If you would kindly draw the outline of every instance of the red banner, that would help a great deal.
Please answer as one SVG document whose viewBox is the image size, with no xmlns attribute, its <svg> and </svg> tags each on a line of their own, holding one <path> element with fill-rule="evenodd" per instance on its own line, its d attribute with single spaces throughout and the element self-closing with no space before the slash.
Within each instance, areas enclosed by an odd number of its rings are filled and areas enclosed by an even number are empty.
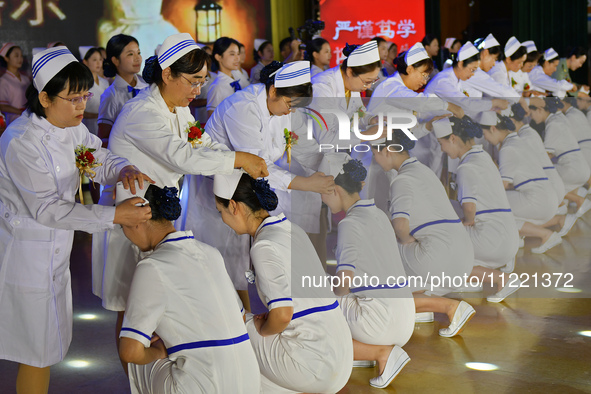
<svg viewBox="0 0 591 394">
<path fill-rule="evenodd" d="M 321 36 L 329 41 L 332 52 L 331 67 L 341 63 L 344 58 L 342 51 L 346 44 L 362 44 L 377 36 L 381 37 L 390 42 L 397 43 L 399 53 L 406 50 L 419 41 L 425 36 L 425 10 L 423 1 L 393 0 L 320 0 L 320 17 L 327 25 Z"/>
</svg>

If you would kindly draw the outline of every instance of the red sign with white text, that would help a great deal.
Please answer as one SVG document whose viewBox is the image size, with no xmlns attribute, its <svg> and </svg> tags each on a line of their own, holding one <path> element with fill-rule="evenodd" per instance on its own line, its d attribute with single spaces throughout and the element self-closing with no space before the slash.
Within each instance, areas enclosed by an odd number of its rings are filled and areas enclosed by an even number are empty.
<svg viewBox="0 0 591 394">
<path fill-rule="evenodd" d="M 383 37 L 386 41 L 397 43 L 399 53 L 406 50 L 419 41 L 425 36 L 425 9 L 423 1 L 381 0 L 320 0 L 320 17 L 326 24 L 325 30 L 321 32 L 321 36 L 330 42 L 332 53 L 331 68 L 345 60 L 342 51 L 346 44 L 362 44 L 376 36 Z"/>
</svg>

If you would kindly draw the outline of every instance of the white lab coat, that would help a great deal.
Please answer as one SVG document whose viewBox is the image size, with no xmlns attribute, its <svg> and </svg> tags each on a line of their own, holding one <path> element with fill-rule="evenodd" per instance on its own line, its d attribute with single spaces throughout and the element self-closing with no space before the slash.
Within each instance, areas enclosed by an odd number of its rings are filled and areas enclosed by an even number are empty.
<svg viewBox="0 0 591 394">
<path fill-rule="evenodd" d="M 471 99 L 466 91 L 462 87 L 462 82 L 455 75 L 453 66 L 438 73 L 429 82 L 425 88 L 424 93 L 427 94 L 434 94 L 441 98 L 453 103 L 463 108 L 466 113 L 471 116 L 472 115 L 479 112 L 489 111 L 492 107 L 492 102 L 488 100 L 475 99 Z"/>
<path fill-rule="evenodd" d="M 324 69 L 314 64 L 311 67 L 311 76 L 313 77 L 318 74 L 325 71 Z"/>
<path fill-rule="evenodd" d="M 345 218 L 339 222 L 337 246 L 335 254 L 337 262 L 336 272 L 344 270 L 352 271 L 354 276 L 361 277 L 367 276 L 379 278 L 379 283 L 375 283 L 373 289 L 370 284 L 363 284 L 361 288 L 352 288 L 350 293 L 340 298 L 340 305 L 354 339 L 363 343 L 377 345 L 393 345 L 404 346 L 413 334 L 415 319 L 415 307 L 411 289 L 404 285 L 406 276 L 399 252 L 395 243 L 395 234 L 387 215 L 375 206 L 374 200 L 359 200 L 348 209 Z M 402 288 L 375 288 L 381 284 L 390 285 L 401 284 Z"/>
<path fill-rule="evenodd" d="M 556 163 L 556 168 L 564 183 L 567 193 L 578 188 L 587 182 L 591 174 L 591 170 L 579 146 L 576 138 L 570 130 L 573 126 L 561 111 L 551 114 L 546 119 L 544 143 L 546 150 L 554 155 L 554 160 Z"/>
<path fill-rule="evenodd" d="M 479 67 L 475 72 L 474 76 L 465 81 L 461 81 L 461 85 L 467 90 L 471 98 L 478 96 L 472 92 L 480 92 L 482 96 L 497 98 L 502 98 L 510 101 L 514 103 L 518 102 L 521 96 L 518 92 L 509 85 L 499 82 L 481 69 Z"/>
<path fill-rule="evenodd" d="M 316 110 L 322 112 L 323 109 L 337 109 L 346 114 L 349 119 L 353 118 L 354 113 L 364 106 L 359 93 L 352 91 L 348 106 L 345 96 L 345 88 L 340 66 L 337 66 L 318 74 L 312 78 L 314 102 L 310 105 Z M 323 125 L 321 127 L 314 123 L 314 137 L 319 144 L 331 144 L 335 146 L 335 151 L 337 145 L 343 148 L 347 148 L 351 145 L 359 144 L 360 140 L 352 132 L 349 140 L 339 140 L 338 125 L 338 121 L 335 115 L 322 113 L 323 116 L 327 123 L 328 128 Z M 360 123 L 359 127 L 361 131 L 367 126 L 370 116 L 367 115 L 359 119 Z M 324 153 L 329 149 L 323 149 Z"/>
<path fill-rule="evenodd" d="M 529 73 L 520 70 L 516 72 L 509 71 L 509 76 L 511 83 L 511 85 L 515 91 L 522 95 L 524 92 L 535 91 L 545 92 L 545 90 L 536 87 L 532 83 L 529 77 Z"/>
<path fill-rule="evenodd" d="M 93 93 L 93 97 L 87 101 L 85 112 L 89 113 L 98 114 L 102 95 L 109 86 L 109 82 L 105 79 L 99 76 L 99 83 L 94 83 L 90 90 L 91 93 Z M 90 119 L 84 118 L 83 122 L 87 127 L 92 134 L 97 135 L 98 133 L 98 118 Z"/>
<path fill-rule="evenodd" d="M 255 282 L 260 299 L 266 304 L 269 310 L 280 307 L 293 307 L 294 314 L 290 323 L 282 333 L 263 337 L 258 333 L 252 319 L 247 320 L 247 329 L 261 369 L 263 393 L 291 392 L 322 393 L 336 393 L 346 385 L 352 371 L 353 351 L 351 335 L 348 325 L 338 307 L 338 303 L 329 286 L 314 287 L 302 282 L 307 275 L 322 281 L 325 274 L 314 247 L 303 230 L 280 215 L 267 217 L 257 229 L 250 253 L 255 273 Z"/>
<path fill-rule="evenodd" d="M 509 72 L 504 62 L 502 61 L 497 61 L 493 67 L 488 71 L 488 75 L 492 78 L 497 82 L 505 86 L 511 87 L 511 83 L 509 77 Z"/>
<path fill-rule="evenodd" d="M 390 195 L 391 200 L 390 213 L 391 220 L 398 218 L 405 218 L 409 220 L 410 235 L 415 238 L 416 242 L 405 244 L 399 244 L 399 248 L 406 274 L 423 277 L 423 284 L 428 281 L 435 285 L 433 293 L 437 295 L 442 295 L 454 290 L 453 283 L 446 282 L 437 287 L 438 282 L 431 282 L 428 278 L 435 276 L 441 278 L 445 275 L 452 277 L 462 277 L 471 273 L 474 262 L 474 253 L 471 241 L 464 227 L 453 208 L 441 183 L 434 173 L 415 158 L 405 160 L 391 184 Z M 456 286 L 460 286 L 456 281 Z"/>
<path fill-rule="evenodd" d="M 524 124 L 517 132 L 519 137 L 526 141 L 526 143 L 519 146 L 529 147 L 539 160 L 539 165 L 543 168 L 545 173 L 552 185 L 556 194 L 558 203 L 563 201 L 566 191 L 564 183 L 554 165 L 548 155 L 542 139 L 536 130 L 527 124 Z"/>
<path fill-rule="evenodd" d="M 192 232 L 172 232 L 160 242 L 149 256 L 138 263 L 131 286 L 127 308 L 120 336 L 134 339 L 149 347 L 152 333 L 156 332 L 168 350 L 168 357 L 145 365 L 128 364 L 128 369 L 132 393 L 228 393 L 259 394 L 259 368 L 242 319 L 241 306 L 226 272 L 222 258 L 216 249 L 195 240 Z M 216 344 L 208 344 L 203 341 L 221 341 Z"/>
<path fill-rule="evenodd" d="M 97 124 L 103 123 L 112 126 L 116 120 L 125 103 L 133 98 L 133 93 L 129 91 L 130 85 L 121 77 L 117 74 L 113 82 L 102 94 L 100 98 L 100 103 L 99 107 Z M 135 89 L 143 90 L 149 86 L 139 75 L 135 75 L 136 83 Z"/>
<path fill-rule="evenodd" d="M 251 84 L 255 84 L 260 83 L 260 73 L 265 66 L 259 61 L 251 70 L 250 75 L 250 82 Z"/>
<path fill-rule="evenodd" d="M 267 94 L 264 84 L 254 84 L 228 98 L 214 112 L 206 125 L 206 130 L 213 140 L 235 151 L 245 151 L 259 156 L 265 159 L 269 172 L 268 181 L 278 196 L 279 204 L 276 212 L 285 212 L 289 218 L 310 233 L 319 233 L 320 194 L 287 189 L 296 175 L 308 176 L 316 171 L 303 167 L 300 163 L 297 149 L 292 149 L 292 157 L 291 170 L 286 162 L 284 128 L 294 131 L 303 126 L 300 112 L 283 116 L 271 116 L 267 108 Z M 248 285 L 244 274 L 249 265 L 248 252 L 251 238 L 246 235 L 236 235 L 222 220 L 216 208 L 213 191 L 213 180 L 207 177 L 191 176 L 185 178 L 183 189 L 187 191 L 186 224 L 181 228 L 193 230 L 196 238 L 219 249 L 223 257 L 231 278 L 237 290 L 246 290 Z M 306 144 L 305 135 L 301 133 L 297 146 Z"/>
<path fill-rule="evenodd" d="M 100 183 L 115 183 L 120 171 L 130 163 L 102 148 L 100 139 L 89 133 L 84 125 L 62 129 L 52 125 L 44 118 L 23 115 L 9 126 L 0 139 L 0 315 L 0 330 L 2 337 L 0 344 L 0 358 L 37 367 L 46 367 L 57 363 L 65 358 L 72 336 L 72 304 L 69 266 L 74 230 L 97 232 L 112 228 L 116 208 L 96 205 L 84 206 L 75 202 L 80 176 L 75 164 L 75 149 L 79 144 L 97 150 L 92 154 L 102 166 L 95 168 L 96 174 L 95 180 Z"/>
<path fill-rule="evenodd" d="M 569 129 L 573 134 L 577 141 L 580 149 L 588 164 L 591 166 L 591 127 L 584 113 L 575 107 L 570 107 L 565 113 L 566 118 L 570 122 L 571 126 Z"/>
<path fill-rule="evenodd" d="M 178 187 L 178 182 L 183 174 L 230 174 L 233 170 L 236 155 L 224 146 L 214 142 L 205 134 L 203 138 L 203 145 L 193 149 L 188 141 L 187 127 L 195 120 L 187 107 L 176 107 L 174 114 L 170 112 L 155 83 L 150 88 L 141 92 L 126 104 L 117 119 L 110 134 L 109 145 L 115 153 L 130 160 L 143 172 L 152 178 L 158 186 Z M 103 299 L 103 305 L 106 309 L 119 311 L 124 309 L 134 268 L 138 260 L 138 254 L 133 252 L 132 245 L 119 229 L 95 235 L 93 239 L 93 293 Z M 113 205 L 112 186 L 104 189 L 100 202 L 103 205 Z"/>
<path fill-rule="evenodd" d="M 540 65 L 536 65 L 529 74 L 529 77 L 532 83 L 537 87 L 545 90 L 552 93 L 555 96 L 562 98 L 566 97 L 566 92 L 572 89 L 574 86 L 573 84 L 565 80 L 558 81 L 550 76 L 546 75 Z"/>
<path fill-rule="evenodd" d="M 438 174 L 441 172 L 443 155 L 436 137 L 425 128 L 424 122 L 437 115 L 448 114 L 448 102 L 439 98 L 434 94 L 418 93 L 406 87 L 400 75 L 398 71 L 377 87 L 368 105 L 368 112 L 372 114 L 395 112 L 404 112 L 416 114 L 419 123 L 410 130 L 417 139 L 413 148 L 409 153 Z M 367 183 L 368 197 L 372 197 L 373 181 L 377 174 L 382 174 L 382 180 L 384 173 L 373 159 L 368 172 L 368 179 Z M 388 194 L 389 190 L 389 182 L 385 183 L 380 179 L 380 192 Z"/>
<path fill-rule="evenodd" d="M 476 207 L 475 225 L 465 227 L 472 241 L 474 251 L 475 265 L 496 269 L 504 266 L 513 260 L 518 250 L 519 239 L 518 230 L 505 191 L 498 169 L 489 155 L 483 150 L 481 145 L 475 145 L 462 156 L 457 170 L 458 200 L 460 204 L 467 203 L 474 203 Z"/>
<path fill-rule="evenodd" d="M 225 99 L 235 93 L 235 89 L 230 84 L 238 80 L 241 89 L 246 88 L 250 84 L 248 80 L 243 79 L 241 72 L 237 70 L 231 71 L 232 78 L 221 71 L 217 73 L 216 79 L 212 82 L 207 95 L 207 111 L 213 111 Z"/>
<path fill-rule="evenodd" d="M 499 169 L 502 180 L 513 184 L 513 190 L 506 190 L 508 200 L 516 220 L 518 229 L 522 227 L 525 222 L 541 225 L 547 222 L 555 215 L 559 202 L 553 187 L 545 173 L 537 157 L 516 132 L 511 132 L 504 140 L 499 151 Z"/>
</svg>

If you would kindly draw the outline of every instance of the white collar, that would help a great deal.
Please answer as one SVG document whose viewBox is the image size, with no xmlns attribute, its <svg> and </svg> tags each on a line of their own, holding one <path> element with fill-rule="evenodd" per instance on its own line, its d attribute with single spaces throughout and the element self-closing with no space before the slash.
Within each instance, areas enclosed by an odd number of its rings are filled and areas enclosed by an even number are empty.
<svg viewBox="0 0 591 394">
<path fill-rule="evenodd" d="M 273 226 L 274 225 L 287 221 L 287 219 L 283 213 L 278 214 L 280 215 L 274 216 L 270 216 L 264 219 L 257 229 L 255 233 L 255 238 L 256 238 L 260 231 L 265 227 Z"/>
</svg>

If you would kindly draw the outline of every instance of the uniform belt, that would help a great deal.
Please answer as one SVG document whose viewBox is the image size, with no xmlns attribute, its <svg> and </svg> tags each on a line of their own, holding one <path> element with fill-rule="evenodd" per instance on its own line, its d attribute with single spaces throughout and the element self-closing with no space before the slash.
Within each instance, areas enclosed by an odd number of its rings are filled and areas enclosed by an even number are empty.
<svg viewBox="0 0 591 394">
<path fill-rule="evenodd" d="M 426 227 L 438 224 L 453 223 L 461 223 L 461 219 L 455 219 L 449 220 L 445 219 L 443 220 L 439 220 L 425 223 L 421 225 L 416 227 L 415 229 L 410 232 L 411 237 L 412 236 L 418 231 Z"/>
<path fill-rule="evenodd" d="M 511 209 L 491 209 L 487 210 L 477 211 L 475 215 L 485 214 L 489 213 L 502 212 L 512 212 Z"/>
<path fill-rule="evenodd" d="M 249 336 L 248 333 L 243 334 L 243 335 L 233 338 L 218 340 L 211 340 L 201 341 L 186 343 L 170 347 L 167 351 L 169 355 L 178 351 L 192 349 L 210 347 L 216 347 L 227 346 L 237 344 L 249 340 Z"/>
<path fill-rule="evenodd" d="M 310 308 L 293 314 L 292 319 L 293 320 L 309 315 L 314 313 L 332 310 L 337 308 L 340 306 L 339 305 L 338 301 L 334 301 L 334 303 L 329 305 L 317 307 Z"/>
<path fill-rule="evenodd" d="M 516 189 L 521 186 L 527 183 L 537 181 L 550 180 L 546 177 L 542 178 L 536 178 L 527 180 L 516 185 L 514 185 L 514 189 Z"/>
<path fill-rule="evenodd" d="M 580 151 L 580 149 L 575 149 L 571 150 L 564 152 L 556 157 L 556 159 L 558 159 L 562 156 L 566 155 L 566 154 L 578 151 Z"/>
</svg>

